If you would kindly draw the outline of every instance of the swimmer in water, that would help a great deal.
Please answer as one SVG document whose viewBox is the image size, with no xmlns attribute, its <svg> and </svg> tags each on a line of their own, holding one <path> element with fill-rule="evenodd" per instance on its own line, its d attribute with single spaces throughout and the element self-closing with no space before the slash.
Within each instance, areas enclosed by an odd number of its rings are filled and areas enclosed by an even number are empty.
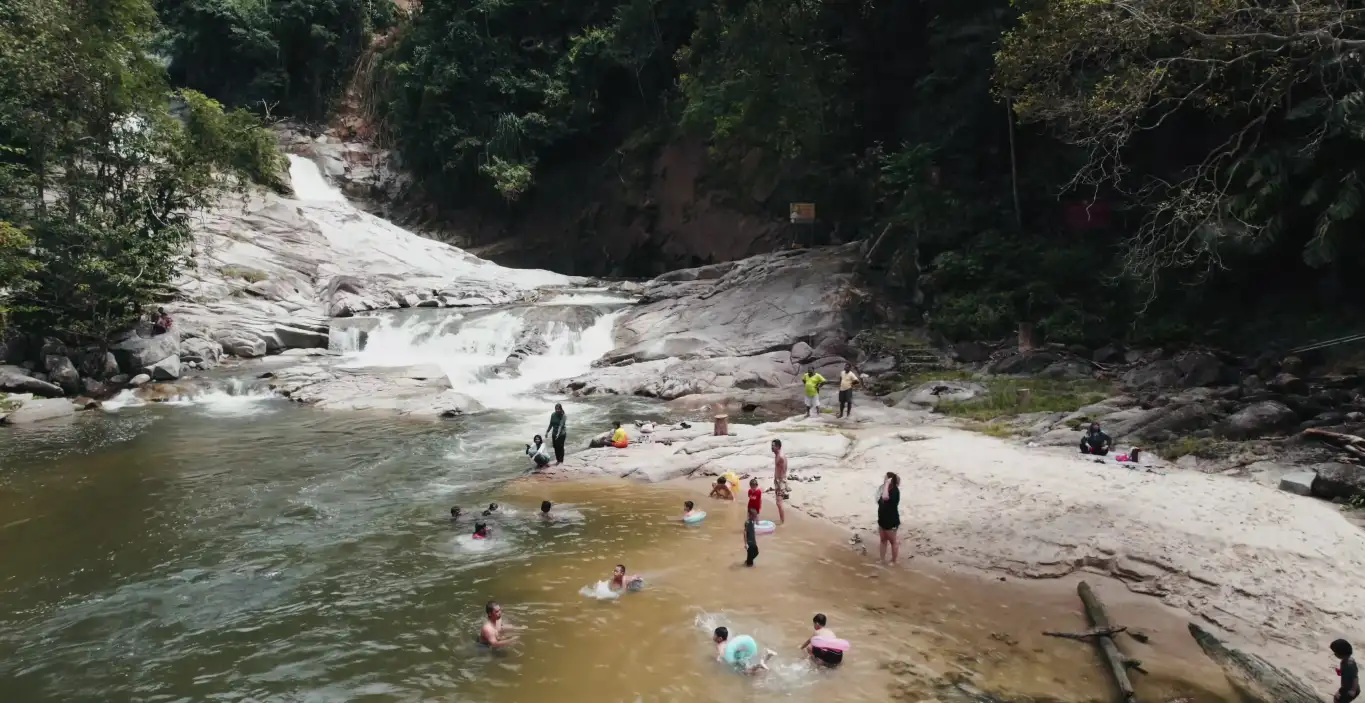
<svg viewBox="0 0 1365 703">
<path fill-rule="evenodd" d="M 495 503 L 490 503 L 490 504 L 487 510 L 487 514 L 496 513 L 499 509 L 499 505 Z"/>
<path fill-rule="evenodd" d="M 728 664 L 741 673 L 751 675 L 768 670 L 767 663 L 776 653 L 768 649 L 760 660 L 759 649 L 754 639 L 747 635 L 738 635 L 731 639 L 728 628 L 722 626 L 715 629 L 713 640 L 717 647 L 717 660 Z"/>
<path fill-rule="evenodd" d="M 812 646 L 812 642 L 818 639 L 838 639 L 834 632 L 826 627 L 828 618 L 822 613 L 817 613 L 813 618 L 814 634 L 801 645 L 802 650 L 808 653 L 814 663 L 832 667 L 841 663 L 843 655 L 842 651 Z"/>
<path fill-rule="evenodd" d="M 734 500 L 734 496 L 724 477 L 719 477 L 711 490 L 709 497 L 724 500 Z"/>
<path fill-rule="evenodd" d="M 506 625 L 502 618 L 502 607 L 495 601 L 489 601 L 486 605 L 486 619 L 479 634 L 479 643 L 494 649 L 500 649 L 516 643 L 519 638 L 514 635 L 503 639 L 502 632 L 504 627 L 510 630 L 514 629 L 510 625 Z"/>
<path fill-rule="evenodd" d="M 478 540 L 484 540 L 489 538 L 489 531 L 486 523 L 482 521 L 476 521 L 472 538 Z"/>
<path fill-rule="evenodd" d="M 628 576 L 626 572 L 626 567 L 622 563 L 615 566 L 611 580 L 609 583 L 609 588 L 614 591 L 624 589 L 638 581 L 643 582 L 642 577 L 635 575 Z"/>
<path fill-rule="evenodd" d="M 550 513 L 552 506 L 551 501 L 545 500 L 541 502 L 540 513 L 542 518 L 547 520 L 551 518 Z"/>
<path fill-rule="evenodd" d="M 685 509 L 681 519 L 685 520 L 691 517 L 695 514 L 695 506 L 693 501 L 687 500 L 684 504 Z"/>
<path fill-rule="evenodd" d="M 458 521 L 461 515 L 461 509 L 457 506 L 450 508 L 450 521 L 454 522 Z"/>
</svg>

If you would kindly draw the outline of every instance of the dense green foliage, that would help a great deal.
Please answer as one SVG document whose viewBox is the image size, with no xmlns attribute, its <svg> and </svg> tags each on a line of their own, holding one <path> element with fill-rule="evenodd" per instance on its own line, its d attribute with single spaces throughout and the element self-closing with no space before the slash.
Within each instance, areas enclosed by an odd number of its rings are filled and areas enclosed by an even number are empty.
<svg viewBox="0 0 1365 703">
<path fill-rule="evenodd" d="M 397 10 L 390 0 L 157 0 L 157 9 L 166 28 L 161 39 L 171 59 L 170 73 L 175 83 L 209 94 L 225 104 L 321 120 L 349 79 L 356 61 L 369 44 L 370 33 L 393 25 Z"/>
<path fill-rule="evenodd" d="M 770 192 L 761 203 L 733 196 L 726 203 L 781 218 L 788 201 L 817 201 L 824 231 L 872 241 L 872 265 L 951 338 L 1005 336 L 1020 320 L 1035 321 L 1052 340 L 1161 339 L 1248 333 L 1245 317 L 1268 322 L 1285 316 L 1236 311 L 1269 298 L 1299 322 L 1312 322 L 1302 309 L 1353 308 L 1363 302 L 1350 284 L 1360 252 L 1353 236 L 1365 198 L 1361 143 L 1365 133 L 1363 0 L 1252 3 L 1248 0 L 972 0 L 920 3 L 843 0 L 426 0 L 387 37 L 376 61 L 363 63 L 365 112 L 399 151 L 432 202 L 463 207 L 530 207 L 542 186 L 586 161 L 648 163 L 649 152 L 671 138 L 703 138 L 712 150 L 707 187 L 730 193 Z M 375 32 L 395 21 L 394 7 L 381 0 L 159 0 L 175 79 L 229 103 L 316 117 L 334 102 Z M 641 177 L 639 168 L 601 177 Z"/>
<path fill-rule="evenodd" d="M 208 205 L 221 189 L 252 181 L 278 186 L 283 163 L 269 135 L 248 112 L 225 113 L 219 104 L 193 91 L 170 92 L 163 69 L 148 53 L 158 21 L 147 0 L 107 0 L 96 3 L 70 3 L 63 0 L 32 0 L 0 9 L 0 277 L 4 280 L 0 303 L 19 327 L 76 342 L 100 342 L 143 312 L 175 276 L 185 252 L 192 212 Z"/>
</svg>

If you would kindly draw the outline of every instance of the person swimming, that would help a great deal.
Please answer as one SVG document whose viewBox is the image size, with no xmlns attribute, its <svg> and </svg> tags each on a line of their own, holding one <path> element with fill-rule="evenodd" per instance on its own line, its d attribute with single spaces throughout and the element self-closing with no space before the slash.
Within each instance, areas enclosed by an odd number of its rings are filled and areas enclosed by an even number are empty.
<svg viewBox="0 0 1365 703">
<path fill-rule="evenodd" d="M 458 521 L 461 515 L 461 509 L 457 506 L 455 506 L 450 508 L 450 521 L 454 522 Z"/>
<path fill-rule="evenodd" d="M 500 508 L 497 503 L 490 503 L 488 507 L 487 512 L 491 514 L 497 512 Z"/>
<path fill-rule="evenodd" d="M 724 500 L 734 500 L 734 496 L 729 485 L 724 477 L 719 477 L 713 487 L 709 497 Z"/>
<path fill-rule="evenodd" d="M 499 649 L 514 644 L 518 641 L 518 637 L 514 635 L 505 638 L 501 637 L 504 626 L 511 630 L 511 626 L 505 625 L 502 618 L 502 607 L 495 601 L 489 601 L 485 606 L 486 620 L 480 631 L 478 640 L 480 644 L 495 649 Z"/>
<path fill-rule="evenodd" d="M 628 576 L 625 565 L 619 564 L 614 567 L 612 578 L 609 583 L 609 588 L 614 591 L 623 589 L 632 590 L 637 590 L 643 586 L 643 578 L 637 575 Z"/>
<path fill-rule="evenodd" d="M 552 503 L 548 500 L 544 500 L 541 504 L 540 509 L 541 518 L 548 519 L 551 517 L 550 512 L 552 508 Z"/>
<path fill-rule="evenodd" d="M 478 540 L 484 540 L 490 537 L 489 529 L 486 523 L 482 521 L 476 521 L 472 538 Z"/>
<path fill-rule="evenodd" d="M 696 513 L 695 509 L 695 505 L 693 501 L 689 500 L 684 503 L 685 509 L 681 519 L 686 520 L 691 517 Z"/>
<path fill-rule="evenodd" d="M 713 640 L 717 647 L 717 660 L 728 664 L 738 672 L 751 675 L 768 670 L 767 663 L 776 653 L 768 649 L 760 660 L 758 643 L 749 635 L 739 635 L 731 638 L 727 627 L 721 626 L 714 629 Z"/>
</svg>

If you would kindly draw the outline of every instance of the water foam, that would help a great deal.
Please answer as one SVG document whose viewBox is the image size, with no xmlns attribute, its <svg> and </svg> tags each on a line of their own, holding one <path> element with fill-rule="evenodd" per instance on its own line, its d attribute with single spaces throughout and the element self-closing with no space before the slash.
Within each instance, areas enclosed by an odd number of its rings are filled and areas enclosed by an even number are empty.
<svg viewBox="0 0 1365 703">
<path fill-rule="evenodd" d="M 395 367 L 433 365 L 445 372 L 455 389 L 476 399 L 489 408 L 541 408 L 543 401 L 530 395 L 543 384 L 589 372 L 592 363 L 614 347 L 612 331 L 619 312 L 602 315 L 586 329 L 577 330 L 562 322 L 545 323 L 539 332 L 547 347 L 543 353 L 524 358 L 516 375 L 500 375 L 493 370 L 504 363 L 528 330 L 528 323 L 512 311 L 501 311 L 467 320 L 454 316 L 436 318 L 416 316 L 404 318 L 386 317 L 368 334 L 365 348 L 345 354 L 343 365 L 351 367 Z"/>
</svg>

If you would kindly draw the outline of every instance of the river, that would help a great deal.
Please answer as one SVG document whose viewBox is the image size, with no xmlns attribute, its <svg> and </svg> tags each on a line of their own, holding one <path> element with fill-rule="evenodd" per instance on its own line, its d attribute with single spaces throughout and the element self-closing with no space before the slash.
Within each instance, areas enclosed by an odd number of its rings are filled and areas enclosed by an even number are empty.
<svg viewBox="0 0 1365 703">
<path fill-rule="evenodd" d="M 357 366 L 440 365 L 454 385 L 490 410 L 440 421 L 308 408 L 271 395 L 258 378 L 279 360 L 255 362 L 204 375 L 197 389 L 167 403 L 144 404 L 126 395 L 71 420 L 0 432 L 0 692 L 16 703 L 139 701 L 468 701 L 472 702 L 741 700 L 938 701 L 975 700 L 944 686 L 953 681 L 1055 701 L 1104 700 L 1110 685 L 1090 646 L 1041 636 L 1045 628 L 1085 629 L 1073 590 L 949 573 L 926 566 L 888 572 L 845 544 L 846 533 L 800 515 L 763 541 L 757 568 L 742 567 L 741 506 L 703 505 L 713 513 L 700 526 L 684 527 L 674 519 L 696 489 L 599 482 L 552 482 L 525 476 L 524 444 L 545 426 L 554 401 L 566 403 L 572 452 L 615 420 L 677 420 L 660 404 L 640 399 L 571 400 L 546 393 L 546 382 L 583 373 L 611 346 L 611 324 L 623 302 L 590 290 L 533 305 L 483 310 L 412 310 L 333 330 L 334 354 L 317 362 Z M 1163 675 L 1144 681 L 1147 700 L 1232 701 L 1217 669 L 1198 663 L 1179 616 L 1155 606 L 1118 602 L 1117 613 L 1142 620 L 1167 643 Z M 747 680 L 716 665 L 709 631 L 722 624 L 779 652 L 768 675 Z M 854 645 L 839 671 L 814 671 L 797 650 L 816 611 L 828 614 L 831 628 Z M 521 644 L 496 656 L 474 645 L 485 602 L 501 601 L 510 623 L 526 627 Z M 618 562 L 647 578 L 645 590 L 603 600 L 596 587 Z M 449 521 L 451 505 L 471 515 L 496 502 L 491 541 L 473 541 L 470 520 Z M 546 343 L 512 374 L 493 372 L 531 331 Z M 548 520 L 537 514 L 542 499 L 555 503 Z"/>
</svg>

